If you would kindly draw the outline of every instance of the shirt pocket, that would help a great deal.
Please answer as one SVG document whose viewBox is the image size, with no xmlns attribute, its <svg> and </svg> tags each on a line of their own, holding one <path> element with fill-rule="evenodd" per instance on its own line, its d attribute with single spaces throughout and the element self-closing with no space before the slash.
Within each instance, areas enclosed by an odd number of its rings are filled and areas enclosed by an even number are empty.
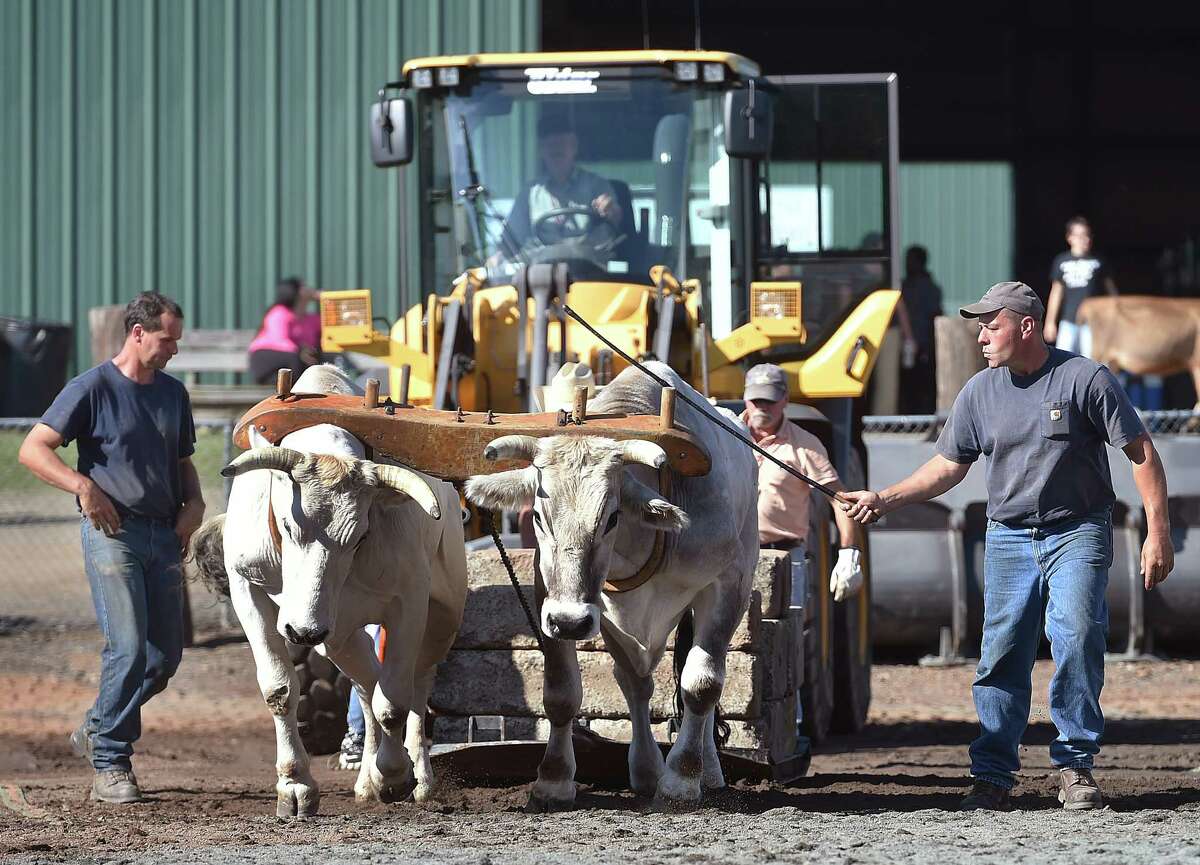
<svg viewBox="0 0 1200 865">
<path fill-rule="evenodd" d="M 1042 402 L 1040 424 L 1041 434 L 1044 438 L 1059 439 L 1069 438 L 1071 431 L 1071 409 L 1069 400 L 1051 400 Z"/>
</svg>

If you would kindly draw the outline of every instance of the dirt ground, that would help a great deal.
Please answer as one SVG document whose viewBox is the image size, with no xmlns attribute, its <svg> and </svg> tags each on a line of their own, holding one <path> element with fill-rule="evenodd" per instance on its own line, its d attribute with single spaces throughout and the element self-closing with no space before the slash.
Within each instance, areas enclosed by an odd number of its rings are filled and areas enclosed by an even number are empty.
<svg viewBox="0 0 1200 865">
<path fill-rule="evenodd" d="M 88 802 L 89 768 L 70 753 L 65 739 L 96 692 L 99 639 L 94 629 L 36 630 L 0 621 L 0 862 L 140 863 L 183 862 L 220 863 L 316 862 L 591 863 L 627 861 L 651 863 L 756 862 L 884 863 L 1137 862 L 1200 863 L 1200 662 L 1110 665 L 1103 701 L 1110 720 L 1099 776 L 1111 806 L 1096 813 L 1067 813 L 1058 808 L 1045 747 L 1052 736 L 1043 698 L 1051 666 L 1040 661 L 1036 674 L 1034 721 L 1027 735 L 1017 814 L 958 814 L 951 810 L 969 783 L 964 772 L 967 744 L 974 734 L 969 668 L 927 669 L 909 665 L 876 666 L 872 723 L 859 737 L 834 739 L 815 754 L 809 776 L 793 786 L 743 785 L 709 798 L 695 811 L 681 814 L 647 813 L 645 801 L 614 789 L 582 787 L 577 812 L 526 816 L 524 786 L 470 787 L 447 778 L 437 804 L 361 807 L 353 801 L 352 778 L 315 759 L 323 795 L 320 818 L 290 822 L 274 817 L 273 726 L 257 693 L 248 645 L 228 635 L 201 633 L 171 687 L 147 706 L 134 765 L 149 801 L 118 808 Z"/>
</svg>

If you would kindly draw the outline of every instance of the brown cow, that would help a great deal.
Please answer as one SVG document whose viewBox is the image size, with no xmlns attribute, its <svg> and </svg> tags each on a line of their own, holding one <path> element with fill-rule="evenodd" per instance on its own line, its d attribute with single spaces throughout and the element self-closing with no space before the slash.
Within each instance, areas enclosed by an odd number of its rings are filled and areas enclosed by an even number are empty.
<svg viewBox="0 0 1200 865">
<path fill-rule="evenodd" d="M 1173 298 L 1132 296 L 1099 296 L 1085 299 L 1078 310 L 1077 322 L 1091 327 L 1092 357 L 1115 371 L 1122 370 L 1135 375 L 1157 374 L 1161 376 L 1190 370 L 1197 392 L 1200 396 L 1200 298 Z"/>
</svg>

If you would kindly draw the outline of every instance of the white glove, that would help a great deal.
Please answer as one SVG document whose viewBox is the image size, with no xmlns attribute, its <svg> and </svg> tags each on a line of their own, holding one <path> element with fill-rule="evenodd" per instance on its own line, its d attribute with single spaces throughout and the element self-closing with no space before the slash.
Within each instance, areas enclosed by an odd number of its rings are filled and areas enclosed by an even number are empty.
<svg viewBox="0 0 1200 865">
<path fill-rule="evenodd" d="M 832 570 L 829 587 L 835 601 L 839 602 L 858 593 L 863 585 L 864 578 L 861 566 L 861 550 L 854 548 L 843 548 L 839 550 L 837 562 Z"/>
</svg>

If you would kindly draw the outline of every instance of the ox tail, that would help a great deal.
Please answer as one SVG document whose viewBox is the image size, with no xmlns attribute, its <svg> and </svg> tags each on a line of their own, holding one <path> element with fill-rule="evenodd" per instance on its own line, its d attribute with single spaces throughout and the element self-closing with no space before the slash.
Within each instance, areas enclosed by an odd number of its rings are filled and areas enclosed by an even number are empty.
<svg viewBox="0 0 1200 865">
<path fill-rule="evenodd" d="M 694 613 L 690 608 L 685 611 L 677 626 L 673 659 L 675 688 L 674 699 L 674 716 L 671 720 L 672 725 L 677 732 L 682 723 L 684 711 L 684 703 L 681 683 L 682 675 L 688 654 L 694 643 Z M 720 749 L 725 747 L 731 735 L 731 727 L 724 718 L 719 702 L 714 708 L 714 720 L 713 735 L 716 746 Z"/>
<path fill-rule="evenodd" d="M 230 592 L 228 575 L 225 568 L 223 546 L 223 532 L 226 515 L 222 514 L 206 520 L 193 535 L 190 541 L 185 561 L 191 565 L 192 578 L 213 592 L 229 598 Z"/>
</svg>

